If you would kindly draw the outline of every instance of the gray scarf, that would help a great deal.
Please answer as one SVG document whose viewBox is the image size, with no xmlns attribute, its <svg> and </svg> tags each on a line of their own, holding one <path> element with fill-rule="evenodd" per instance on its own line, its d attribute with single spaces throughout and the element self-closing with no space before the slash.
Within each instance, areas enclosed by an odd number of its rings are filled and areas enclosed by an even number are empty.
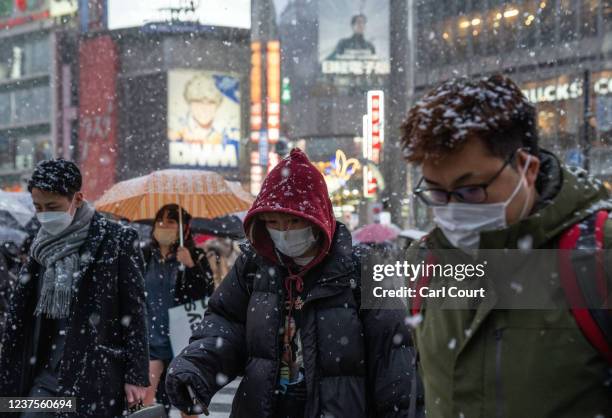
<svg viewBox="0 0 612 418">
<path fill-rule="evenodd" d="M 80 265 L 79 249 L 86 242 L 91 221 L 95 212 L 92 206 L 85 202 L 83 206 L 77 209 L 73 221 L 68 228 L 57 235 L 52 235 L 41 228 L 33 242 L 30 253 L 34 260 L 44 267 L 42 288 L 35 315 L 46 314 L 47 317 L 55 319 L 67 318 L 70 311 L 70 306 L 74 276 L 78 274 Z"/>
</svg>

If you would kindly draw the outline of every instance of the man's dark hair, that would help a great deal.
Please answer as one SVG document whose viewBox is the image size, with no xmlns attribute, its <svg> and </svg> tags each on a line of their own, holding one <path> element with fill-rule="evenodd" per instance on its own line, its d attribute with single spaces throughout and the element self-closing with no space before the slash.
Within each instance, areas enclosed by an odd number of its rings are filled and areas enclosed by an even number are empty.
<svg viewBox="0 0 612 418">
<path fill-rule="evenodd" d="M 55 193 L 70 198 L 77 192 L 81 191 L 82 183 L 82 176 L 78 167 L 74 162 L 61 159 L 55 159 L 45 160 L 38 163 L 28 183 L 28 190 L 31 194 L 33 188 L 37 188 L 45 191 Z"/>
<path fill-rule="evenodd" d="M 477 79 L 460 78 L 447 81 L 430 91 L 410 109 L 406 119 L 401 126 L 401 143 L 406 159 L 411 162 L 420 163 L 428 159 L 437 159 L 460 149 L 468 140 L 476 138 L 482 140 L 492 155 L 505 159 L 518 148 L 523 148 L 533 154 L 538 156 L 538 139 L 535 108 L 511 79 L 501 74 L 496 74 L 489 77 Z"/>
<path fill-rule="evenodd" d="M 367 17 L 363 14 L 359 14 L 352 16 L 351 21 L 351 26 L 353 26 L 356 24 L 357 20 L 357 19 L 362 18 L 364 21 L 364 23 L 367 23 Z"/>
</svg>

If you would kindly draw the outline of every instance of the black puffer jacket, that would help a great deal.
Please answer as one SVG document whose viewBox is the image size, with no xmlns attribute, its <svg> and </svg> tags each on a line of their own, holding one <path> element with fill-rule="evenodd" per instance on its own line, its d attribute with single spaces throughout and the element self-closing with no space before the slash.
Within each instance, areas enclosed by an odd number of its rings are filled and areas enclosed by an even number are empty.
<svg viewBox="0 0 612 418">
<path fill-rule="evenodd" d="M 351 238 L 345 227 L 338 223 L 333 238 L 331 250 L 322 261 L 305 275 L 304 282 L 317 281 L 304 298 L 301 331 L 307 390 L 306 418 L 333 417 L 337 418 L 394 417 L 408 416 L 413 353 L 408 330 L 404 324 L 405 314 L 400 310 L 359 310 L 359 268 L 352 257 Z M 208 311 L 203 322 L 193 335 L 189 346 L 172 362 L 167 380 L 167 388 L 172 401 L 180 406 L 183 382 L 189 382 L 202 401 L 207 403 L 224 384 L 239 375 L 244 376 L 233 402 L 231 417 L 265 418 L 273 416 L 279 377 L 281 337 L 285 296 L 284 279 L 288 274 L 287 270 L 254 253 L 250 247 L 243 247 L 244 252 L 210 300 Z"/>
</svg>

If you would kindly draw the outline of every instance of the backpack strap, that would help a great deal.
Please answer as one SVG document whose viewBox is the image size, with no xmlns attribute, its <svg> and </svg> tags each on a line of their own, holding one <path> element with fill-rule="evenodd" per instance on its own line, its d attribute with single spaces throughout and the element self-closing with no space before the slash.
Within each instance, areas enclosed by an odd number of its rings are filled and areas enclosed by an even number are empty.
<svg viewBox="0 0 612 418">
<path fill-rule="evenodd" d="M 604 227 L 608 217 L 608 211 L 599 211 L 564 232 L 560 238 L 559 245 L 560 252 L 559 257 L 559 263 L 561 284 L 570 306 L 570 310 L 578 326 L 586 338 L 608 362 L 612 365 L 612 318 L 607 307 L 607 284 L 602 251 L 603 247 Z M 601 309 L 591 308 L 600 305 Z"/>
</svg>

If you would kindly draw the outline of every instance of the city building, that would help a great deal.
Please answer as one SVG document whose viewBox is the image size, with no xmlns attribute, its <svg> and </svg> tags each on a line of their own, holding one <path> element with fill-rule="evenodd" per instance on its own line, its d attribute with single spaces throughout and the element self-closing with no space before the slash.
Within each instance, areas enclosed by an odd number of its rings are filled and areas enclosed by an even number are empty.
<svg viewBox="0 0 612 418">
<path fill-rule="evenodd" d="M 367 112 L 367 91 L 389 89 L 391 68 L 390 33 L 390 1 L 319 0 L 277 0 L 275 4 L 278 12 L 278 32 L 281 45 L 281 67 L 282 89 L 281 136 L 292 144 L 303 148 L 311 160 L 321 168 L 326 178 L 337 216 L 354 223 L 356 215 L 365 223 L 368 204 L 381 200 L 383 180 L 377 166 L 381 161 L 376 160 L 374 168 L 364 158 L 363 134 L 364 116 Z M 368 182 L 364 180 L 364 169 L 373 168 L 380 181 L 375 192 L 367 194 Z"/>
<path fill-rule="evenodd" d="M 78 52 L 80 69 L 79 84 L 79 135 L 77 159 L 84 171 L 84 190 L 90 197 L 96 198 L 114 183 L 165 168 L 202 169 L 217 171 L 230 180 L 242 180 L 248 176 L 248 157 L 244 151 L 248 130 L 248 109 L 250 57 L 250 0 L 234 1 L 232 7 L 219 8 L 198 2 L 186 2 L 180 7 L 159 7 L 146 1 L 107 0 L 103 2 L 105 13 L 104 26 L 82 33 Z"/>
<path fill-rule="evenodd" d="M 72 87 L 77 68 L 76 58 L 70 53 L 75 50 L 77 23 L 77 2 L 68 0 L 40 0 L 36 1 L 0 0 L 0 189 L 19 191 L 24 189 L 25 183 L 37 161 L 59 155 L 68 154 L 76 135 L 74 113 L 75 92 Z"/>
<path fill-rule="evenodd" d="M 537 107 L 539 132 L 542 146 L 557 152 L 567 163 L 584 166 L 610 186 L 612 179 L 612 2 L 604 0 L 536 0 L 513 1 L 490 0 L 446 1 L 416 0 L 415 94 L 417 98 L 437 83 L 458 76 L 477 76 L 500 72 L 508 74 L 519 84 L 527 96 Z"/>
</svg>

